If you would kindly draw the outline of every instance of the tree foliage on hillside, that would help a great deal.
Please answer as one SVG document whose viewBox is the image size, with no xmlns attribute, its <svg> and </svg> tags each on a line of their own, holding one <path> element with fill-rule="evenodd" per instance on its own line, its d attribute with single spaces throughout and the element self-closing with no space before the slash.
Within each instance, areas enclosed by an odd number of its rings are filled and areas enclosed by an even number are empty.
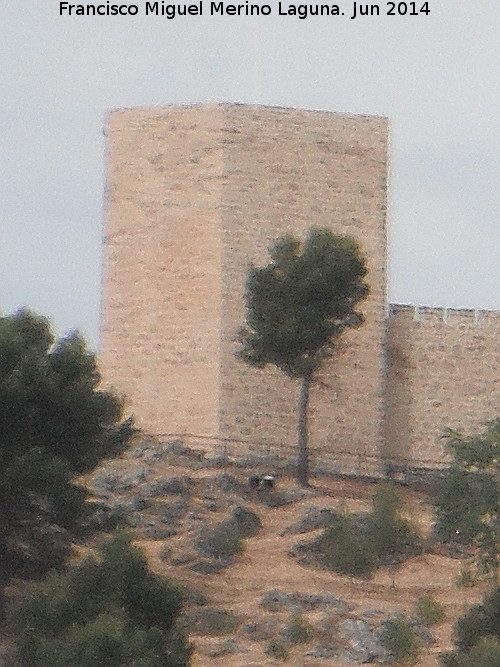
<svg viewBox="0 0 500 667">
<path fill-rule="evenodd" d="M 20 667 L 135 667 L 186 667 L 189 663 L 191 649 L 184 634 L 175 625 L 184 598 L 181 589 L 169 581 L 150 572 L 144 554 L 131 544 L 130 537 L 125 533 L 119 533 L 101 546 L 99 559 L 90 558 L 62 573 L 51 573 L 45 581 L 38 583 L 18 605 L 14 613 L 14 625 L 18 634 L 16 664 Z"/>
<path fill-rule="evenodd" d="M 88 514 L 86 491 L 72 482 L 73 476 L 90 470 L 104 458 L 121 452 L 126 446 L 131 431 L 130 422 L 120 423 L 123 402 L 112 393 L 98 389 L 100 378 L 94 354 L 88 351 L 82 338 L 76 333 L 55 342 L 47 319 L 24 309 L 13 315 L 0 318 L 0 560 L 2 564 L 1 589 L 11 573 L 39 575 L 47 569 L 64 561 L 68 538 L 85 520 Z"/>
<path fill-rule="evenodd" d="M 366 576 L 379 566 L 396 564 L 421 551 L 422 546 L 420 537 L 412 528 L 407 520 L 401 516 L 401 503 L 395 487 L 384 483 L 373 496 L 373 512 L 366 517 L 336 516 L 325 529 L 324 533 L 315 541 L 315 546 L 321 554 L 325 565 L 337 572 L 354 576 Z"/>
<path fill-rule="evenodd" d="M 495 587 L 491 593 L 484 599 L 483 603 L 472 607 L 467 613 L 458 620 L 455 628 L 457 651 L 442 655 L 441 660 L 446 667 L 497 667 L 500 663 L 500 587 Z"/>
<path fill-rule="evenodd" d="M 438 537 L 445 541 L 454 541 L 469 545 L 474 543 L 481 546 L 487 551 L 496 544 L 498 537 L 495 530 L 500 510 L 500 487 L 498 481 L 500 454 L 500 419 L 488 422 L 483 433 L 469 436 L 450 430 L 445 435 L 447 447 L 454 456 L 454 461 L 439 488 L 434 502 L 436 515 L 435 531 Z"/>
<path fill-rule="evenodd" d="M 246 297 L 247 313 L 246 324 L 241 333 L 242 347 L 237 355 L 250 365 L 261 368 L 269 364 L 275 365 L 290 377 L 302 379 L 299 401 L 298 446 L 298 481 L 307 486 L 308 474 L 307 419 L 310 387 L 316 373 L 321 367 L 326 358 L 332 355 L 339 337 L 347 328 L 359 326 L 363 320 L 362 314 L 356 311 L 356 305 L 368 294 L 368 285 L 363 281 L 367 271 L 365 261 L 355 241 L 351 237 L 336 235 L 327 229 L 312 227 L 303 243 L 290 236 L 282 237 L 269 251 L 272 261 L 265 267 L 251 267 L 246 284 Z"/>
</svg>

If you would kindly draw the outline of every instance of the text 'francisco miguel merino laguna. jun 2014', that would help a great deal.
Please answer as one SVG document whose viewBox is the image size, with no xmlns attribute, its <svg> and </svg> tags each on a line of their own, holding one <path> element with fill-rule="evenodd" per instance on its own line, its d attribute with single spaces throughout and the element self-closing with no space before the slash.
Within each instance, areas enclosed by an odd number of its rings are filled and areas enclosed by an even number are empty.
<svg viewBox="0 0 500 667">
<path fill-rule="evenodd" d="M 282 1 L 271 3 L 254 3 L 249 0 L 239 4 L 228 3 L 223 0 L 200 0 L 191 4 L 159 2 L 146 2 L 142 4 L 114 4 L 109 1 L 101 4 L 72 4 L 68 2 L 59 2 L 59 16 L 132 16 L 141 15 L 162 17 L 169 19 L 185 16 L 267 16 L 271 15 L 292 16 L 302 19 L 312 16 L 329 16 L 346 17 L 352 19 L 381 16 L 417 16 L 424 17 L 430 15 L 430 2 L 388 2 L 376 4 L 368 4 L 356 2 L 341 4 L 298 4 Z"/>
</svg>

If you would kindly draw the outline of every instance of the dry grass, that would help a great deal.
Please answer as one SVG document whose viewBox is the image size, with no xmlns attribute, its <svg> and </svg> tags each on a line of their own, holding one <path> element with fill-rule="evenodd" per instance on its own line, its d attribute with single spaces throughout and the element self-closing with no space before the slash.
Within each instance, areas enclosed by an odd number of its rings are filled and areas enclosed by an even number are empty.
<svg viewBox="0 0 500 667">
<path fill-rule="evenodd" d="M 330 594 L 343 599 L 352 605 L 351 615 L 358 615 L 370 609 L 396 611 L 415 617 L 418 598 L 430 594 L 446 608 L 446 621 L 432 629 L 438 644 L 422 655 L 418 663 L 422 667 L 438 667 L 437 653 L 451 648 L 451 633 L 454 620 L 470 605 L 480 600 L 485 588 L 484 584 L 468 590 L 455 586 L 463 562 L 442 556 L 427 554 L 410 559 L 395 570 L 384 568 L 377 571 L 369 581 L 357 580 L 330 572 L 303 567 L 286 554 L 299 540 L 313 538 L 319 531 L 301 535 L 279 535 L 283 528 L 295 523 L 311 505 L 336 511 L 361 512 L 369 511 L 375 486 L 364 482 L 318 478 L 312 480 L 313 492 L 306 497 L 291 504 L 271 509 L 254 500 L 245 500 L 245 505 L 261 516 L 263 527 L 259 534 L 246 540 L 246 548 L 229 568 L 210 576 L 193 573 L 187 566 L 175 566 L 158 558 L 161 549 L 167 544 L 175 551 L 190 548 L 190 535 L 181 531 L 177 536 L 158 542 L 140 541 L 156 571 L 175 578 L 200 591 L 220 608 L 230 609 L 248 622 L 266 619 L 270 615 L 258 604 L 266 592 L 273 588 L 291 592 Z M 280 663 L 265 653 L 267 641 L 251 641 L 240 631 L 234 636 L 240 647 L 249 652 L 215 657 L 208 656 L 215 640 L 204 636 L 193 636 L 197 649 L 193 659 L 193 667 L 214 667 L 221 664 L 230 667 L 272 666 Z M 428 536 L 432 521 L 432 509 L 426 495 L 407 489 L 402 489 L 403 512 L 424 537 Z M 246 485 L 248 471 L 231 468 L 215 470 L 203 467 L 196 470 L 187 470 L 178 465 L 173 469 L 167 462 L 157 467 L 157 474 L 170 476 L 188 474 L 195 480 L 210 478 L 224 470 Z M 290 657 L 285 664 L 296 667 L 312 667 L 325 665 L 325 660 L 304 657 L 304 646 L 290 647 Z M 297 491 L 297 486 L 291 478 L 282 477 L 279 482 L 279 491 Z M 312 612 L 303 616 L 314 625 L 321 614 Z M 284 627 L 290 614 L 276 613 L 277 617 Z M 222 516 L 217 512 L 206 518 L 216 523 Z M 343 663 L 329 660 L 328 664 L 344 667 Z"/>
</svg>

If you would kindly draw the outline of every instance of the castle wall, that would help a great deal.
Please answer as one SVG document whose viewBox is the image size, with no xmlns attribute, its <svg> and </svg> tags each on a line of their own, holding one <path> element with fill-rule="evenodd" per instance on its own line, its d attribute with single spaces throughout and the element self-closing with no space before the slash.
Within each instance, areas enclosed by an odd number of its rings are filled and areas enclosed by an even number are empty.
<svg viewBox="0 0 500 667">
<path fill-rule="evenodd" d="M 299 384 L 273 368 L 251 369 L 236 358 L 238 331 L 245 319 L 244 288 L 249 265 L 269 262 L 268 247 L 288 232 L 302 239 L 313 224 L 356 237 L 367 259 L 370 296 L 359 306 L 365 316 L 364 326 L 345 335 L 334 358 L 328 362 L 311 391 L 310 416 L 311 454 L 317 468 L 347 472 L 380 472 L 383 458 L 425 467 L 442 464 L 446 457 L 439 439 L 446 427 L 469 433 L 482 429 L 484 422 L 497 416 L 500 402 L 500 313 L 424 307 L 393 306 L 386 320 L 386 227 L 387 122 L 381 118 L 241 105 L 204 105 L 115 111 L 109 115 L 101 354 L 104 383 L 125 394 L 139 426 L 154 434 L 187 434 L 216 450 L 222 442 L 235 444 L 237 455 L 281 449 L 287 458 L 294 456 Z"/>
<path fill-rule="evenodd" d="M 222 170 L 222 146 L 219 142 L 222 109 L 215 107 L 193 109 L 172 107 L 168 110 L 141 109 L 116 111 L 109 115 L 107 130 L 108 144 L 101 359 L 104 381 L 125 395 L 138 424 L 151 432 L 214 434 L 218 428 L 221 308 L 220 191 L 220 177 Z"/>
<path fill-rule="evenodd" d="M 368 259 L 370 297 L 360 305 L 367 321 L 360 330 L 347 335 L 338 357 L 328 365 L 312 392 L 310 431 L 313 456 L 336 464 L 335 451 L 367 452 L 378 458 L 381 445 L 384 317 L 385 307 L 387 124 L 386 119 L 317 112 L 251 107 L 228 107 L 226 117 L 227 139 L 224 163 L 226 179 L 223 186 L 222 228 L 223 234 L 222 351 L 221 434 L 227 437 L 292 444 L 296 442 L 298 382 L 291 380 L 275 369 L 258 370 L 245 367 L 235 356 L 237 331 L 245 319 L 245 310 L 242 292 L 250 261 L 260 266 L 269 262 L 268 246 L 288 232 L 302 239 L 312 225 L 326 226 L 336 233 L 354 235 Z"/>
<path fill-rule="evenodd" d="M 384 315 L 385 309 L 387 126 L 386 119 L 338 114 L 235 105 L 200 106 L 149 110 L 125 110 L 111 113 L 108 126 L 108 171 L 102 345 L 101 359 L 106 383 L 126 393 L 139 424 L 152 433 L 182 433 L 255 442 L 295 443 L 297 384 L 273 369 L 261 371 L 249 368 L 235 358 L 237 331 L 244 321 L 244 284 L 250 262 L 267 263 L 267 247 L 286 232 L 303 237 L 311 225 L 325 226 L 337 233 L 353 234 L 368 258 L 370 295 L 361 308 L 367 320 L 364 326 L 346 336 L 345 343 L 311 392 L 311 446 L 323 458 L 335 462 L 335 450 L 368 453 L 377 458 L 382 444 Z"/>
<path fill-rule="evenodd" d="M 446 460 L 440 438 L 447 427 L 467 434 L 482 431 L 485 422 L 498 416 L 500 404 L 500 313 L 496 312 L 403 306 L 393 306 L 389 320 L 387 345 L 388 365 L 386 439 L 385 453 L 388 457 L 413 459 L 415 465 L 428 466 Z"/>
</svg>

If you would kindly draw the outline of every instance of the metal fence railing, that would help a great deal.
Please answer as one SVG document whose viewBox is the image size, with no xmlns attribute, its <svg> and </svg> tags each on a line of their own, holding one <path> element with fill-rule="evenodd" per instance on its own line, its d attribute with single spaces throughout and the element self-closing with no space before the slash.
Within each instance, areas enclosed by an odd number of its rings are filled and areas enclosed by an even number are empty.
<svg viewBox="0 0 500 667">
<path fill-rule="evenodd" d="M 433 459 L 419 459 L 415 457 L 387 456 L 373 452 L 354 452 L 342 449 L 310 446 L 310 467 L 313 472 L 334 475 L 346 475 L 360 477 L 379 477 L 388 475 L 397 478 L 410 473 L 430 471 L 437 472 L 448 467 L 449 459 L 445 456 Z M 187 433 L 157 433 L 150 436 L 160 441 L 179 441 L 190 448 L 202 451 L 208 459 L 223 461 L 252 467 L 264 465 L 281 469 L 294 469 L 296 457 L 296 444 L 257 440 L 203 436 Z"/>
</svg>

